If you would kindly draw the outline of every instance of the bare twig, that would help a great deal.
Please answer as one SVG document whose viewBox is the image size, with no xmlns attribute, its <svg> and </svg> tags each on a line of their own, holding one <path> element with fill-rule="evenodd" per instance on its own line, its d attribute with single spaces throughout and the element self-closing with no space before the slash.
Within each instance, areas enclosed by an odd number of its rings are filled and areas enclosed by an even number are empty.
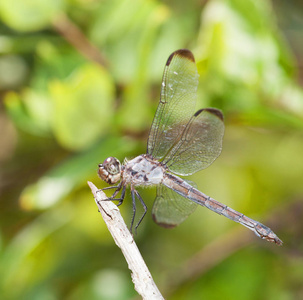
<svg viewBox="0 0 303 300">
<path fill-rule="evenodd" d="M 131 276 L 137 292 L 141 295 L 143 299 L 164 299 L 157 287 L 139 251 L 137 246 L 124 221 L 117 206 L 111 201 L 102 201 L 107 199 L 106 195 L 92 183 L 88 182 L 95 199 L 95 201 L 104 220 L 117 246 L 121 249 L 124 256 L 132 273 Z"/>
</svg>

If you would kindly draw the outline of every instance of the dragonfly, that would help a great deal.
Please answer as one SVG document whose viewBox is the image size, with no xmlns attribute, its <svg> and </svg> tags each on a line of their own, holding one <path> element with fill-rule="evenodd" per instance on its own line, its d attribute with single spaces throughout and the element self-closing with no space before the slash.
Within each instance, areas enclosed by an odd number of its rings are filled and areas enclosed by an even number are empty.
<svg viewBox="0 0 303 300">
<path fill-rule="evenodd" d="M 262 239 L 282 245 L 282 241 L 278 237 L 270 228 L 221 203 L 199 191 L 194 183 L 179 177 L 190 175 L 208 167 L 221 153 L 224 131 L 223 113 L 215 108 L 206 108 L 195 111 L 199 76 L 194 57 L 191 51 L 186 49 L 181 49 L 172 53 L 167 60 L 163 76 L 160 99 L 149 133 L 146 153 L 129 160 L 125 159 L 123 165 L 116 157 L 108 157 L 98 167 L 98 176 L 107 183 L 114 186 L 110 186 L 104 189 L 116 188 L 109 200 L 119 200 L 118 206 L 122 204 L 126 193 L 126 188 L 130 187 L 132 201 L 133 213 L 130 230 L 132 232 L 136 211 L 136 198 L 141 202 L 144 212 L 135 227 L 135 231 L 147 213 L 147 207 L 136 188 L 140 186 L 157 186 L 157 193 L 152 210 L 152 218 L 158 225 L 168 228 L 175 227 L 181 223 L 200 205 L 241 224 L 251 230 Z M 120 191 L 120 197 L 116 198 Z"/>
</svg>

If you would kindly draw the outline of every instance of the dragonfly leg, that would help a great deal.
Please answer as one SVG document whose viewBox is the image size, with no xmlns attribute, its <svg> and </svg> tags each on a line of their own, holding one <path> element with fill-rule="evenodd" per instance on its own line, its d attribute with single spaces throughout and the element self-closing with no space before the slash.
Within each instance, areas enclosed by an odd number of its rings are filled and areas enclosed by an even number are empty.
<svg viewBox="0 0 303 300">
<path fill-rule="evenodd" d="M 132 187 L 131 189 L 132 205 L 133 210 L 133 214 L 130 227 L 130 231 L 132 234 L 132 229 L 134 222 L 136 211 L 135 193 L 135 191 Z"/>
<path fill-rule="evenodd" d="M 119 203 L 116 205 L 119 206 L 123 203 L 124 197 L 125 199 L 126 186 L 123 186 L 122 192 L 121 193 L 121 197 L 116 199 L 111 199 L 114 200 L 119 200 Z"/>
<path fill-rule="evenodd" d="M 115 191 L 111 197 L 109 197 L 110 200 L 114 200 L 116 196 L 119 192 L 121 190 L 122 184 L 120 183 L 117 187 Z"/>
<path fill-rule="evenodd" d="M 116 196 L 119 192 L 121 190 L 122 184 L 117 185 L 119 186 L 108 187 L 101 190 L 103 190 L 107 189 L 116 188 L 116 189 L 112 196 L 106 199 L 102 200 L 103 201 L 118 201 L 120 202 L 116 205 L 118 206 L 122 204 L 125 197 L 126 187 L 127 186 L 123 186 L 121 194 L 121 197 L 119 198 L 115 198 Z"/>
<path fill-rule="evenodd" d="M 134 189 L 135 194 L 140 201 L 144 209 L 144 212 L 139 221 L 136 225 L 135 228 L 135 233 L 137 229 L 141 222 L 145 216 L 147 212 L 147 207 L 145 203 L 139 193 L 135 190 Z"/>
<path fill-rule="evenodd" d="M 115 189 L 116 189 L 120 186 L 109 186 L 107 187 L 106 187 L 100 190 L 104 191 L 102 190 Z"/>
</svg>

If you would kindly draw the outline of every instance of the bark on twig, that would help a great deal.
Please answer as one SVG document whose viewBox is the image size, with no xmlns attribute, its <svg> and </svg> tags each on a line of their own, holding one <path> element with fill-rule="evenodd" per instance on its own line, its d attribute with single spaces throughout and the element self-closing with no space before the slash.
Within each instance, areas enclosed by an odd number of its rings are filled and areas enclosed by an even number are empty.
<svg viewBox="0 0 303 300">
<path fill-rule="evenodd" d="M 90 187 L 95 199 L 95 201 L 102 216 L 117 246 L 121 249 L 124 256 L 132 273 L 131 276 L 137 292 L 141 295 L 143 299 L 164 299 L 153 280 L 153 279 L 141 255 L 136 244 L 123 219 L 117 206 L 111 201 L 103 201 L 107 199 L 107 197 L 103 191 L 97 189 L 97 188 L 92 182 L 88 182 L 89 187 Z"/>
</svg>

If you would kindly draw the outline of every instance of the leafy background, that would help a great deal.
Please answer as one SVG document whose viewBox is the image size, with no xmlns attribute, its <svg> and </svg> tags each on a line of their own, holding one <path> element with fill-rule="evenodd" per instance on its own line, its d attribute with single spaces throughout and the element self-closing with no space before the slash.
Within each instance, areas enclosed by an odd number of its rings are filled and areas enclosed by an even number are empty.
<svg viewBox="0 0 303 300">
<path fill-rule="evenodd" d="M 86 181 L 91 180 L 101 188 L 106 186 L 96 176 L 97 165 L 110 155 L 122 160 L 145 152 L 147 135 L 158 101 L 164 64 L 170 53 L 180 48 L 189 48 L 195 53 L 200 75 L 198 108 L 210 106 L 223 109 L 226 129 L 222 154 L 212 166 L 192 177 L 202 191 L 216 199 L 272 227 L 284 242 L 282 248 L 263 241 L 244 228 L 201 207 L 177 229 L 166 230 L 155 225 L 149 216 L 156 191 L 147 189 L 140 191 L 150 209 L 135 238 L 161 292 L 168 299 L 303 299 L 303 131 L 302 52 L 303 5 L 301 1 L 227 0 L 192 1 L 120 0 L 0 0 L 0 129 L 0 196 L 0 289 L 1 299 L 138 299 L 129 275 L 129 271 L 120 251 L 115 245 L 98 213 Z M 130 194 L 120 210 L 129 224 L 131 215 Z"/>
</svg>

